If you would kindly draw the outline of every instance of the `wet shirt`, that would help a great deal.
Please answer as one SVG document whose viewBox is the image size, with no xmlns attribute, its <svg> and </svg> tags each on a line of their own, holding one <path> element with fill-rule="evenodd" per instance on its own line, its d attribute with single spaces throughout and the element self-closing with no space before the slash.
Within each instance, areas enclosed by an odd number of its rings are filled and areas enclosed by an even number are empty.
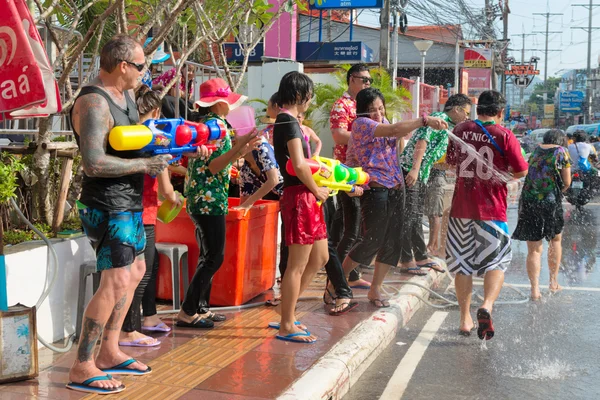
<svg viewBox="0 0 600 400">
<path fill-rule="evenodd" d="M 448 145 L 448 130 L 435 130 L 430 127 L 422 127 L 417 130 L 408 141 L 403 152 L 400 157 L 400 163 L 403 169 L 407 171 L 411 171 L 413 164 L 413 159 L 416 145 L 419 140 L 425 140 L 427 144 L 426 150 L 422 160 L 419 172 L 419 181 L 427 184 L 433 164 L 443 157 L 446 152 Z M 451 126 L 452 122 L 448 115 L 443 112 L 435 112 L 430 115 L 445 120 Z"/>
<path fill-rule="evenodd" d="M 288 148 L 288 141 L 300 138 L 304 156 L 307 159 L 309 154 L 308 145 L 299 124 L 298 120 L 288 113 L 282 112 L 278 114 L 273 132 L 274 151 L 276 160 L 279 166 L 281 166 L 280 171 L 284 181 L 284 187 L 299 185 L 304 185 L 298 177 L 287 174 L 286 165 L 290 155 Z"/>
<path fill-rule="evenodd" d="M 330 113 L 330 130 L 339 129 L 343 129 L 349 131 L 351 130 L 352 124 L 356 118 L 356 101 L 346 92 L 335 102 Z M 334 150 L 334 158 L 345 164 L 346 160 L 347 145 L 335 145 Z"/>
<path fill-rule="evenodd" d="M 279 179 L 279 184 L 271 191 L 276 195 L 281 196 L 283 192 L 283 178 L 279 172 L 278 164 L 275 159 L 274 151 L 271 145 L 267 141 L 264 136 L 257 150 L 251 152 L 260 172 L 258 176 L 247 161 L 245 161 L 239 172 L 240 184 L 240 196 L 250 196 L 260 189 L 260 188 L 267 180 L 267 171 L 275 169 L 277 172 Z"/>
<path fill-rule="evenodd" d="M 464 146 L 453 140 L 449 144 L 446 159 L 447 164 L 456 165 L 456 182 L 451 211 L 451 217 L 488 221 L 499 221 L 506 222 L 507 198 L 508 191 L 506 183 L 490 168 L 484 164 L 477 161 L 476 156 L 469 152 Z M 478 153 L 477 157 L 481 157 L 491 163 L 496 171 L 507 175 L 510 166 L 515 173 L 528 170 L 528 164 L 522 157 L 520 144 L 512 132 L 504 127 L 488 122 L 482 123 L 503 152 L 503 155 L 497 150 L 488 137 L 474 121 L 466 121 L 454 127 L 454 134 L 461 139 Z"/>
<path fill-rule="evenodd" d="M 201 157 L 189 160 L 185 188 L 185 193 L 187 200 L 186 207 L 189 214 L 214 215 L 226 215 L 228 212 L 228 198 L 231 164 L 227 165 L 227 167 L 213 175 L 210 171 L 208 166 L 214 159 L 229 151 L 232 147 L 230 132 L 229 129 L 224 138 L 213 142 L 217 149 L 207 158 Z M 210 113 L 204 121 L 216 119 L 222 127 L 227 127 L 226 121 L 215 114 Z"/>
<path fill-rule="evenodd" d="M 544 148 L 537 146 L 529 159 L 529 167 L 522 191 L 522 198 L 531 201 L 539 201 L 556 202 L 561 200 L 562 181 L 560 171 L 571 166 L 571 160 L 568 151 L 562 147 Z"/>
<path fill-rule="evenodd" d="M 397 139 L 386 137 L 375 137 L 375 130 L 379 123 L 367 117 L 360 117 L 353 122 L 351 139 L 352 147 L 352 159 L 356 167 L 360 167 L 370 175 L 370 181 L 378 183 L 388 188 L 392 188 L 398 185 L 404 185 L 403 177 L 397 159 Z"/>
</svg>

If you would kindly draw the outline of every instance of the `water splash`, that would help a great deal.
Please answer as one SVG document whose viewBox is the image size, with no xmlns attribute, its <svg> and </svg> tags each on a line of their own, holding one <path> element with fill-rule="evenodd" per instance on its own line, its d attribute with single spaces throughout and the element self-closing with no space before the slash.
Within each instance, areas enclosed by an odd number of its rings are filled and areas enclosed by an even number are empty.
<svg viewBox="0 0 600 400">
<path fill-rule="evenodd" d="M 544 381 L 549 380 L 562 380 L 569 377 L 575 376 L 577 373 L 576 369 L 571 365 L 557 359 L 551 360 L 547 358 L 525 362 L 524 365 L 515 365 L 511 371 L 506 371 L 504 375 L 515 378 L 530 380 L 540 380 Z"/>
</svg>

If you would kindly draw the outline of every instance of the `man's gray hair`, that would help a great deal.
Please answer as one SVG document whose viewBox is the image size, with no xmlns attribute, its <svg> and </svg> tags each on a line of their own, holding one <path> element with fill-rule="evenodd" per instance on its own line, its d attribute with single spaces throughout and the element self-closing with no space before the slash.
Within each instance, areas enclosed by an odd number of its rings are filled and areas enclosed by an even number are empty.
<svg viewBox="0 0 600 400">
<path fill-rule="evenodd" d="M 131 36 L 123 34 L 119 34 L 110 39 L 102 48 L 100 56 L 100 68 L 109 73 L 113 72 L 113 71 L 120 62 L 125 61 L 132 62 L 134 52 L 136 48 L 142 46 L 131 37 Z"/>
</svg>

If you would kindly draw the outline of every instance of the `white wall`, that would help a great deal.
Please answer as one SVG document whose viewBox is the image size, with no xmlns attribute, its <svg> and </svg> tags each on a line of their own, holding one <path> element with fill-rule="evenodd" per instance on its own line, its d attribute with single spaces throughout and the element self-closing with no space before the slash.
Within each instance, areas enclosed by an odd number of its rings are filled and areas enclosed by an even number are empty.
<svg viewBox="0 0 600 400">
<path fill-rule="evenodd" d="M 313 128 L 321 140 L 322 142 L 322 147 L 321 156 L 331 158 L 333 157 L 333 151 L 334 143 L 329 126 L 329 116 L 330 110 L 318 110 L 312 114 L 311 118 L 313 121 Z M 313 73 L 312 74 L 308 74 L 315 84 L 337 84 L 337 81 L 332 73 Z M 324 127 L 316 123 L 318 122 L 325 121 Z"/>
<path fill-rule="evenodd" d="M 52 342 L 63 339 L 74 332 L 76 322 L 77 302 L 79 282 L 79 267 L 84 261 L 95 260 L 95 255 L 87 238 L 84 236 L 76 239 L 53 241 L 59 260 L 58 275 L 48 297 L 37 311 L 37 326 L 38 332 L 44 340 Z M 35 305 L 51 277 L 51 271 L 47 271 L 47 249 L 45 245 L 33 248 L 30 244 L 7 247 L 5 260 L 7 272 L 8 300 L 9 306 L 18 303 L 31 307 Z M 91 296 L 91 278 L 89 282 L 87 291 L 86 302 Z M 21 251 L 20 248 L 30 248 Z"/>
<path fill-rule="evenodd" d="M 267 101 L 278 89 L 281 78 L 287 73 L 293 71 L 304 72 L 304 66 L 300 63 L 288 61 L 266 62 L 259 66 L 249 66 L 247 73 L 247 92 L 250 99 L 258 98 Z M 252 106 L 259 107 L 255 102 Z"/>
</svg>

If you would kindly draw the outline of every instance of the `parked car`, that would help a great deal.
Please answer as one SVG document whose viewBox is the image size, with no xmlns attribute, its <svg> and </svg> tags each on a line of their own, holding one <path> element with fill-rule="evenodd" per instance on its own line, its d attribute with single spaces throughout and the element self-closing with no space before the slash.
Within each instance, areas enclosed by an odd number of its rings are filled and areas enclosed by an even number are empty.
<svg viewBox="0 0 600 400">
<path fill-rule="evenodd" d="M 524 136 L 521 140 L 521 146 L 525 151 L 527 153 L 531 153 L 535 147 L 543 142 L 543 136 L 549 129 L 544 128 L 542 129 L 537 129 L 533 131 L 528 135 Z"/>
<path fill-rule="evenodd" d="M 596 124 L 574 125 L 568 127 L 565 132 L 567 134 L 573 134 L 574 132 L 578 130 L 582 130 L 585 132 L 590 136 L 598 136 L 599 134 L 600 124 Z"/>
</svg>

